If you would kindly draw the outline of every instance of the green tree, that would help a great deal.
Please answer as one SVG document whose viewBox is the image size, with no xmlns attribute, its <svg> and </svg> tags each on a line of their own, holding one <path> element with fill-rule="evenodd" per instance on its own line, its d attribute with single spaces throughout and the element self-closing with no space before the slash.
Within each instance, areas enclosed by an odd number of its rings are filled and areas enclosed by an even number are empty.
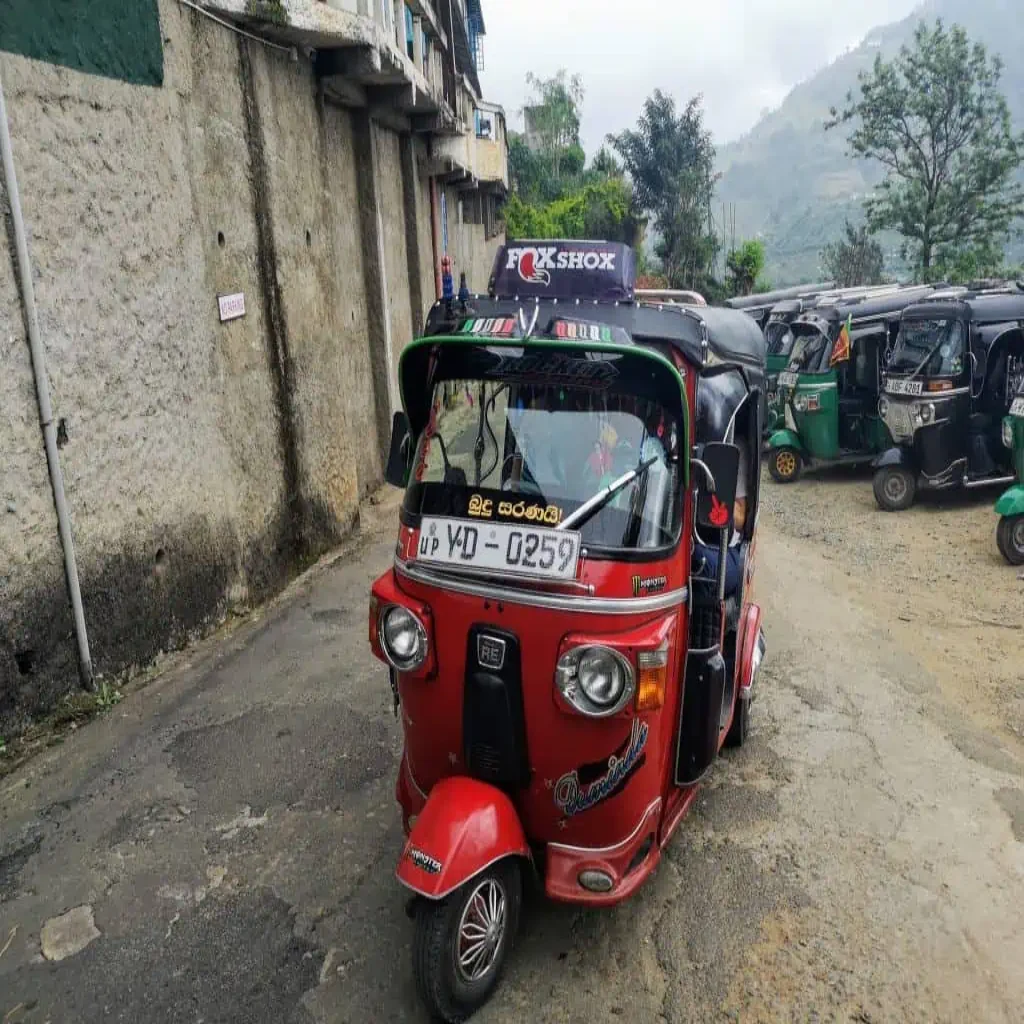
<svg viewBox="0 0 1024 1024">
<path fill-rule="evenodd" d="M 717 175 L 714 171 L 715 152 L 709 132 L 704 129 L 700 95 L 691 99 L 681 114 L 677 114 L 674 100 L 657 89 L 645 102 L 636 130 L 608 137 L 609 142 L 620 156 L 632 181 L 638 207 L 656 219 L 660 237 L 655 250 L 672 287 L 703 290 L 707 287 L 719 243 L 712 224 L 711 205 Z"/>
<path fill-rule="evenodd" d="M 826 276 L 837 283 L 838 287 L 852 287 L 879 284 L 884 280 L 884 257 L 882 247 L 871 238 L 865 224 L 855 228 L 848 219 L 844 225 L 844 237 L 825 246 L 821 253 L 822 266 Z"/>
<path fill-rule="evenodd" d="M 580 147 L 579 135 L 584 94 L 581 75 L 569 77 L 564 68 L 551 78 L 543 80 L 531 72 L 525 77 L 534 94 L 523 113 L 527 120 L 528 132 L 534 133 L 539 142 L 540 151 L 547 157 L 554 179 L 559 180 L 563 171 L 563 163 L 572 147 Z"/>
<path fill-rule="evenodd" d="M 934 277 L 934 263 L 955 260 L 958 250 L 987 250 L 1004 242 L 1014 219 L 1024 212 L 1024 195 L 1011 179 L 1024 154 L 1024 137 L 1013 134 L 1008 106 L 1000 90 L 1002 64 L 998 57 L 989 58 L 982 44 L 972 44 L 960 25 L 946 31 L 940 19 L 930 28 L 922 22 L 915 32 L 913 49 L 904 46 L 891 62 L 877 56 L 871 73 L 859 75 L 859 96 L 849 93 L 843 110 L 833 109 L 825 130 L 854 122 L 848 141 L 852 155 L 879 161 L 888 171 L 879 193 L 865 203 L 869 231 L 893 228 L 904 236 L 908 254 L 923 279 Z"/>
<path fill-rule="evenodd" d="M 765 266 L 765 250 L 762 242 L 750 239 L 729 252 L 726 259 L 726 268 L 728 283 L 734 294 L 748 295 L 752 293 Z"/>
</svg>

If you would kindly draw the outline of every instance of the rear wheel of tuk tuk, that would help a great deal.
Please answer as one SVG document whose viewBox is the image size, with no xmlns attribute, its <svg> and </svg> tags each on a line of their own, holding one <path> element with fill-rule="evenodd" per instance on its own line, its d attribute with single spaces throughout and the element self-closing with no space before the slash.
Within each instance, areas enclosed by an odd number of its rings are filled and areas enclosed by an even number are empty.
<svg viewBox="0 0 1024 1024">
<path fill-rule="evenodd" d="M 802 456 L 796 449 L 789 447 L 782 447 L 773 450 L 769 453 L 768 464 L 769 471 L 773 479 L 779 483 L 787 483 L 794 482 L 799 478 L 802 468 Z"/>
<path fill-rule="evenodd" d="M 904 466 L 886 466 L 879 469 L 875 474 L 873 482 L 873 489 L 877 504 L 883 510 L 890 512 L 904 511 L 912 506 L 916 495 L 917 483 L 915 475 Z"/>
<path fill-rule="evenodd" d="M 1001 518 L 997 528 L 997 545 L 1002 555 L 1010 565 L 1017 566 L 1024 565 L 1024 514 L 1014 516 L 1005 516 Z"/>
<path fill-rule="evenodd" d="M 413 949 L 413 975 L 420 997 L 433 1017 L 454 1024 L 465 1021 L 490 998 L 500 979 L 517 930 L 522 898 L 521 866 L 512 858 L 494 865 L 439 902 L 421 900 L 417 908 Z"/>
</svg>

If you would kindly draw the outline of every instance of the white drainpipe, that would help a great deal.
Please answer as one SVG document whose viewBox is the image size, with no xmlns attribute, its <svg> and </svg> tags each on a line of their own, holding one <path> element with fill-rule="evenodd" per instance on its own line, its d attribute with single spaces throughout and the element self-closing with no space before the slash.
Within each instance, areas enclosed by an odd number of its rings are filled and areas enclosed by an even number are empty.
<svg viewBox="0 0 1024 1024">
<path fill-rule="evenodd" d="M 2 83 L 0 78 L 0 141 L 5 185 L 10 205 L 14 232 L 19 278 L 26 316 L 29 342 L 41 425 L 43 431 L 49 473 L 58 520 L 59 533 L 64 556 L 66 578 L 71 601 L 77 645 L 80 676 L 83 684 L 91 688 L 93 681 L 92 667 L 69 513 L 65 497 L 43 349 L 39 334 L 39 328 L 26 235 L 17 183 L 13 153 Z"/>
</svg>

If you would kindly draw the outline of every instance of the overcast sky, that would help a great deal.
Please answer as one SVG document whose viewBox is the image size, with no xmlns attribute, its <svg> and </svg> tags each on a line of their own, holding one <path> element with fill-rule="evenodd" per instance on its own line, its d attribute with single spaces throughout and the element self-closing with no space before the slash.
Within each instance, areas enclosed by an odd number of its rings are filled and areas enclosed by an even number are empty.
<svg viewBox="0 0 1024 1024">
<path fill-rule="evenodd" d="M 522 129 L 519 112 L 527 97 L 526 72 L 548 77 L 562 67 L 582 75 L 584 87 L 583 142 L 590 156 L 608 133 L 635 126 L 644 99 L 657 87 L 674 96 L 680 106 L 695 93 L 703 92 L 707 123 L 719 145 L 751 129 L 763 109 L 777 106 L 791 87 L 861 40 L 875 26 L 904 18 L 920 0 L 670 0 L 484 0 L 486 66 L 481 79 L 486 99 L 504 105 L 511 128 Z"/>
</svg>

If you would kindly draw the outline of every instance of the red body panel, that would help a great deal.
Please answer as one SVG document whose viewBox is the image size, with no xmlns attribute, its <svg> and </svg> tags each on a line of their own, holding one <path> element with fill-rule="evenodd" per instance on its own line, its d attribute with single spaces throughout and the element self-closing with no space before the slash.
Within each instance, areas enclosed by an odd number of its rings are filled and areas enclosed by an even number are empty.
<svg viewBox="0 0 1024 1024">
<path fill-rule="evenodd" d="M 453 777 L 438 783 L 432 790 L 407 839 L 396 873 L 402 883 L 417 893 L 431 899 L 441 899 L 492 864 L 508 856 L 530 857 L 530 851 L 515 807 L 506 795 L 493 787 L 466 777 Z"/>
<path fill-rule="evenodd" d="M 418 616 L 429 635 L 429 657 L 416 673 L 396 673 L 405 743 L 396 789 L 408 838 L 396 873 L 403 884 L 427 898 L 440 899 L 503 856 L 530 856 L 531 845 L 545 848 L 545 889 L 552 899 L 597 905 L 612 905 L 630 896 L 658 864 L 662 847 L 696 799 L 697 787 L 678 788 L 674 782 L 689 624 L 687 603 L 670 598 L 688 585 L 693 531 L 693 501 L 686 496 L 680 545 L 663 561 L 603 561 L 582 557 L 577 582 L 593 596 L 580 598 L 588 607 L 566 600 L 582 593 L 555 584 L 517 591 L 514 598 L 481 596 L 457 585 L 414 578 L 404 564 L 416 561 L 418 530 L 402 525 L 396 550 L 396 567 L 374 583 L 369 637 L 377 658 L 386 661 L 376 631 L 377 616 L 389 604 L 402 604 Z M 530 782 L 512 799 L 498 789 L 467 777 L 463 721 L 468 638 L 473 627 L 488 626 L 516 635 L 520 645 L 522 692 Z M 669 645 L 664 703 L 659 709 L 637 712 L 632 703 L 610 718 L 587 718 L 569 705 L 555 687 L 555 669 L 560 653 L 580 642 L 598 642 L 615 648 L 636 666 L 636 653 Z M 748 683 L 760 626 L 760 609 L 747 605 L 742 612 L 736 671 L 740 688 Z M 612 881 L 610 892 L 584 890 L 578 877 L 586 869 L 605 873 Z M 696 374 L 673 355 L 683 373 L 689 409 L 694 410 Z M 745 598 L 749 601 L 754 557 L 751 549 Z M 663 608 L 642 600 L 667 595 Z M 543 599 L 554 595 L 562 599 L 555 608 Z M 615 600 L 615 607 L 605 611 L 599 601 Z"/>
<path fill-rule="evenodd" d="M 753 681 L 752 674 L 754 654 L 760 633 L 761 619 L 761 608 L 756 605 L 750 604 L 745 606 L 741 623 L 740 632 L 737 646 L 740 656 L 737 660 L 738 684 L 739 693 L 745 697 L 749 696 Z"/>
</svg>

